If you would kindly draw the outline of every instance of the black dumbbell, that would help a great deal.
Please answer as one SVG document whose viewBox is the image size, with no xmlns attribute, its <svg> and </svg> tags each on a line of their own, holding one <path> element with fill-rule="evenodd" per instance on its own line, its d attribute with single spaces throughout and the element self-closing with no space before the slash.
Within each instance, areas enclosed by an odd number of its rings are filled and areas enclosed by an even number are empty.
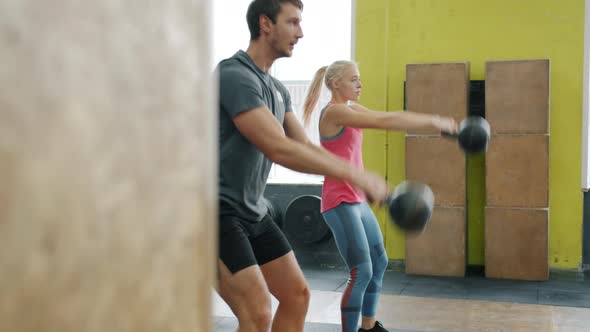
<svg viewBox="0 0 590 332">
<path fill-rule="evenodd" d="M 431 218 L 434 205 L 434 195 L 431 189 L 428 185 L 419 182 L 411 181 L 404 181 L 396 187 L 393 193 L 386 199 L 386 205 L 391 221 L 400 228 L 407 232 L 420 232 L 424 230 Z"/>
<path fill-rule="evenodd" d="M 490 138 L 490 127 L 488 122 L 481 116 L 469 116 L 461 122 L 457 133 L 452 134 L 443 132 L 442 135 L 451 138 L 456 138 L 462 150 L 469 154 L 475 154 L 485 152 L 486 153 Z"/>
</svg>

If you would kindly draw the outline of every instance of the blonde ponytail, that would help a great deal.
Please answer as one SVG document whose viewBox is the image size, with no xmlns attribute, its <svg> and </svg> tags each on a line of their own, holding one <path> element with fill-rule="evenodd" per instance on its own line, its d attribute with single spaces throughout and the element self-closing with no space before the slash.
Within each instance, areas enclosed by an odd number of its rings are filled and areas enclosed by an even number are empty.
<svg viewBox="0 0 590 332">
<path fill-rule="evenodd" d="M 304 103 L 303 118 L 304 122 L 304 126 L 308 126 L 314 109 L 319 99 L 325 75 L 328 68 L 327 66 L 323 66 L 316 72 L 311 83 L 306 96 Z"/>
</svg>

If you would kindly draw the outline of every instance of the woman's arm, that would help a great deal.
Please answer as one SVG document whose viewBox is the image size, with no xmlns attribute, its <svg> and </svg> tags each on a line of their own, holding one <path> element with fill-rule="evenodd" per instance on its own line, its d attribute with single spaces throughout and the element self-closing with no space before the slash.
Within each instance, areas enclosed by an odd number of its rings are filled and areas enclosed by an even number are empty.
<svg viewBox="0 0 590 332">
<path fill-rule="evenodd" d="M 452 133 L 457 132 L 457 124 L 452 118 L 442 117 L 435 115 L 423 114 L 409 111 L 383 112 L 370 110 L 359 104 L 348 105 L 338 104 L 330 107 L 324 114 L 324 121 L 328 121 L 335 125 L 359 128 L 370 128 L 396 131 L 400 131 L 420 129 L 432 129 Z"/>
</svg>

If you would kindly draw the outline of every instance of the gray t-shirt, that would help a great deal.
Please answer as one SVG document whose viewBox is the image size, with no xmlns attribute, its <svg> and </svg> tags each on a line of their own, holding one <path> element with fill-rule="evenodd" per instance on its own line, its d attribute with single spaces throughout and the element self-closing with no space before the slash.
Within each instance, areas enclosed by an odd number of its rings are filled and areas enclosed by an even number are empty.
<svg viewBox="0 0 590 332">
<path fill-rule="evenodd" d="M 283 124 L 286 112 L 292 111 L 290 95 L 282 83 L 257 67 L 249 56 L 243 51 L 239 51 L 232 57 L 220 62 L 217 68 L 219 75 L 219 159 L 219 186 L 220 214 L 236 214 L 252 222 L 260 221 L 267 212 L 267 208 L 262 199 L 272 162 L 262 154 L 260 150 L 246 139 L 238 130 L 232 121 L 234 117 L 241 113 L 258 107 L 265 106 L 269 108 L 279 123 Z"/>
</svg>

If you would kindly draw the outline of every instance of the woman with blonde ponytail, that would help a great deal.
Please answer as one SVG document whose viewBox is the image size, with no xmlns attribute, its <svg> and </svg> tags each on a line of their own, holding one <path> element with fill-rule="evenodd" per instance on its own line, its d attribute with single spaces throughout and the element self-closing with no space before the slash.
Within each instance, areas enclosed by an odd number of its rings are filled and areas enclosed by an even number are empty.
<svg viewBox="0 0 590 332">
<path fill-rule="evenodd" d="M 342 332 L 368 331 L 379 332 L 387 331 L 376 318 L 376 308 L 382 285 L 382 278 L 388 262 L 378 221 L 369 206 L 365 194 L 357 189 L 349 182 L 325 176 L 322 192 L 321 210 L 334 236 L 338 249 L 350 272 L 349 280 L 341 300 Z M 368 128 L 398 131 L 423 128 L 431 128 L 442 132 L 455 133 L 458 126 L 453 119 L 410 112 L 386 112 L 372 111 L 361 105 L 356 103 L 360 97 L 362 85 L 357 65 L 350 61 L 336 61 L 329 66 L 320 68 L 314 77 L 304 104 L 304 121 L 306 126 L 319 99 L 322 83 L 331 91 L 331 100 L 321 111 L 319 123 L 320 143 L 327 150 L 348 161 L 360 170 L 364 169 L 362 158 L 362 128 Z M 362 316 L 360 329 L 359 321 Z"/>
</svg>

